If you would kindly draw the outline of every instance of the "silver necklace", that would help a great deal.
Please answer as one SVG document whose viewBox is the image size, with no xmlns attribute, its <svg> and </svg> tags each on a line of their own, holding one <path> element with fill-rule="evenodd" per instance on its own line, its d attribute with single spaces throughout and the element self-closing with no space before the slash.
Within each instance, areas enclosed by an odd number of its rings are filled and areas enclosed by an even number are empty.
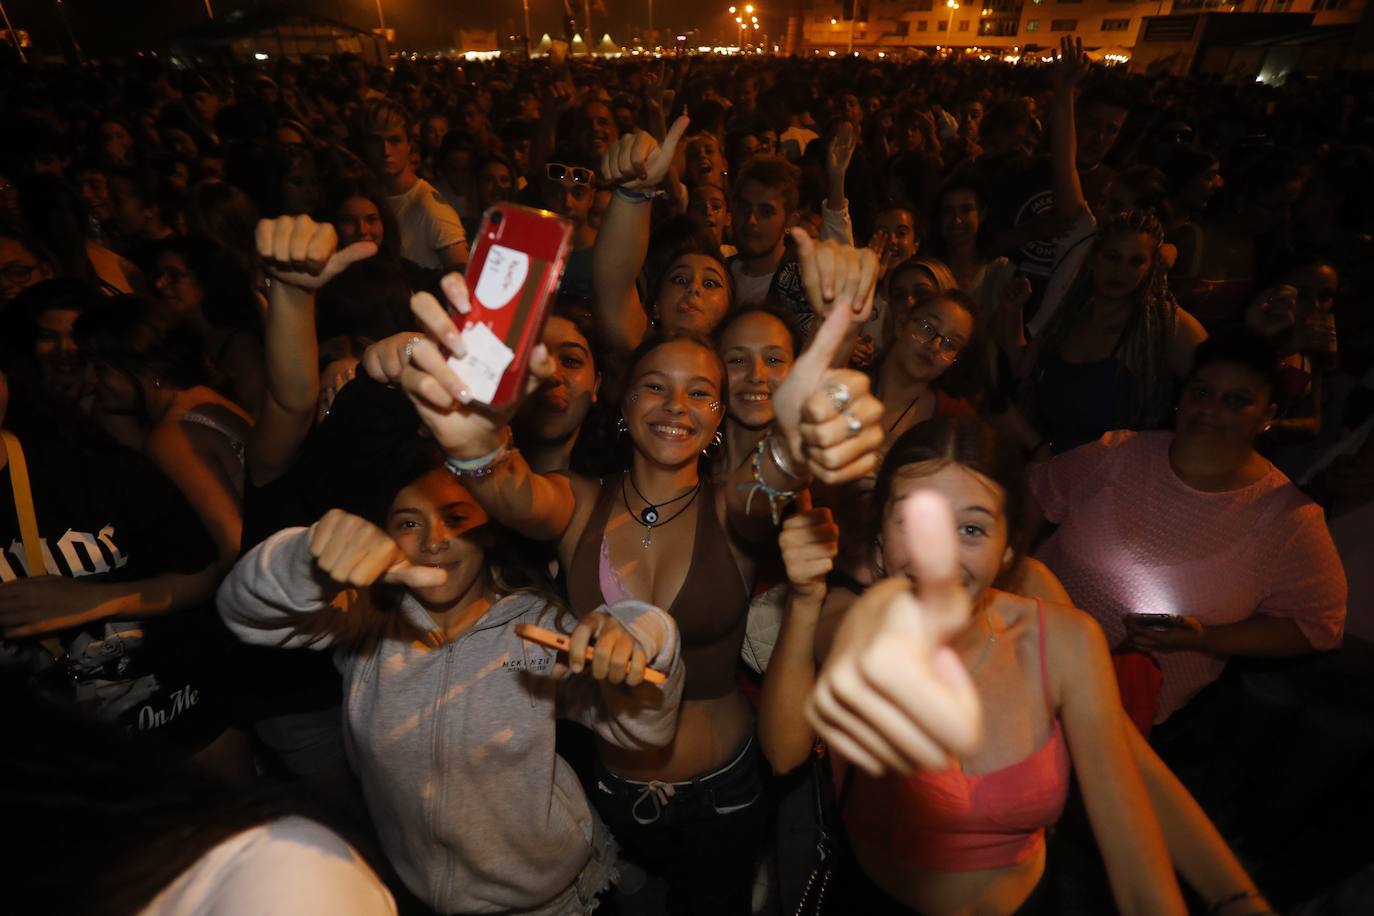
<svg viewBox="0 0 1374 916">
<path fill-rule="evenodd" d="M 981 619 L 989 632 L 988 638 L 977 660 L 969 669 L 970 676 L 976 673 L 987 660 L 997 640 L 998 635 L 990 620 L 990 612 L 985 608 Z"/>
</svg>

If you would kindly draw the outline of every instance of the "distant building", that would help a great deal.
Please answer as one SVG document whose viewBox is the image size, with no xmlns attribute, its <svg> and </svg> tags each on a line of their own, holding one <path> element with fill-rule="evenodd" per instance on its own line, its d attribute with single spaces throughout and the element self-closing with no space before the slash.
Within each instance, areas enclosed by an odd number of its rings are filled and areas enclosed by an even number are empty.
<svg viewBox="0 0 1374 916">
<path fill-rule="evenodd" d="M 1214 19 L 1229 13 L 1260 15 L 1303 12 L 1311 15 L 1309 22 L 1318 26 L 1355 24 L 1360 18 L 1368 0 L 1260 0 L 1233 4 L 1220 0 L 952 0 L 914 0 L 858 0 L 853 3 L 854 19 L 845 19 L 846 3 L 838 0 L 802 0 L 802 53 L 819 54 L 859 52 L 869 56 L 880 52 L 897 56 L 912 50 L 930 52 L 937 48 L 980 48 L 996 54 L 1057 47 L 1060 38 L 1070 33 L 1081 37 L 1088 49 L 1134 49 L 1146 18 L 1186 13 L 1207 13 Z"/>
<path fill-rule="evenodd" d="M 286 58 L 297 59 L 346 53 L 358 54 L 369 66 L 386 66 L 389 62 L 387 39 L 383 36 L 329 19 L 312 15 L 288 13 L 269 8 L 239 9 L 181 32 L 170 43 L 172 53 L 187 57 L 228 57 L 264 61 Z"/>
</svg>

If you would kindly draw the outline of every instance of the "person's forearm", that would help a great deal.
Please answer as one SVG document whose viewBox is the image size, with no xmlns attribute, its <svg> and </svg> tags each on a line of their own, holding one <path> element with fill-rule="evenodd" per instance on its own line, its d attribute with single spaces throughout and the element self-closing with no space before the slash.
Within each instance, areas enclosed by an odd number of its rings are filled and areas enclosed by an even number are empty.
<svg viewBox="0 0 1374 916">
<path fill-rule="evenodd" d="M 762 455 L 751 449 L 739 466 L 731 471 L 726 490 L 726 509 L 730 530 L 746 543 L 754 543 L 775 538 L 777 530 L 776 513 L 780 513 L 791 497 L 780 496 L 784 493 L 798 494 L 810 482 L 810 473 L 802 458 L 790 456 L 782 435 L 775 427 L 762 440 Z M 781 453 L 789 471 L 795 470 L 803 476 L 793 478 L 776 462 L 775 453 Z M 767 489 L 761 487 L 755 477 L 756 466 Z M 769 493 L 769 489 L 779 496 L 776 503 Z"/>
<path fill-rule="evenodd" d="M 1075 219 L 1087 206 L 1076 165 L 1076 136 L 1074 90 L 1072 86 L 1063 88 L 1055 97 L 1053 104 L 1051 157 L 1055 212 L 1064 222 Z"/>
<path fill-rule="evenodd" d="M 1299 626 L 1292 619 L 1257 614 L 1247 619 L 1233 624 L 1207 625 L 1203 633 L 1203 650 L 1221 656 L 1264 657 L 1275 658 L 1310 654 L 1316 651 Z"/>
<path fill-rule="evenodd" d="M 167 573 L 134 582 L 109 583 L 93 586 L 106 592 L 101 602 L 109 610 L 108 619 L 134 619 L 167 615 L 204 603 L 212 597 L 220 579 L 220 570 L 214 563 L 195 573 Z"/>
<path fill-rule="evenodd" d="M 665 115 L 662 105 L 656 102 L 646 102 L 643 109 L 644 117 L 644 130 L 661 143 L 666 136 L 667 128 Z"/>
<path fill-rule="evenodd" d="M 1132 748 L 1175 867 L 1188 883 L 1210 904 L 1251 893 L 1256 904 L 1264 903 L 1256 886 L 1208 817 L 1187 790 L 1153 750 L 1137 729 L 1129 728 Z M 1247 912 L 1237 904 L 1237 913 Z"/>
<path fill-rule="evenodd" d="M 814 640 L 824 595 L 800 595 L 789 589 L 782 626 L 764 677 L 758 715 L 758 726 L 761 749 L 776 773 L 786 773 L 805 762 L 814 742 L 814 733 L 804 717 L 803 706 L 815 685 L 816 671 Z"/>
<path fill-rule="evenodd" d="M 312 426 L 319 397 L 318 347 L 315 329 L 315 293 L 279 282 L 272 282 L 265 328 L 265 361 L 267 393 L 249 439 L 246 458 L 250 479 L 259 486 L 268 483 L 283 475 Z"/>
<path fill-rule="evenodd" d="M 516 451 L 493 468 L 486 477 L 463 476 L 461 482 L 493 520 L 518 533 L 537 541 L 556 541 L 562 536 L 570 523 L 574 506 L 574 497 L 567 477 L 560 475 L 541 475 L 534 472 L 521 454 Z"/>
<path fill-rule="evenodd" d="M 833 211 L 847 210 L 848 204 L 845 194 L 844 185 L 845 175 L 843 171 L 833 169 L 828 171 L 826 197 L 823 203 L 824 207 Z"/>
<path fill-rule="evenodd" d="M 634 202 L 613 193 L 592 252 L 592 272 L 595 314 L 599 328 L 615 348 L 628 351 L 637 346 L 647 327 L 647 319 L 642 309 L 636 306 L 635 282 L 647 256 L 652 207 L 650 201 Z"/>
</svg>

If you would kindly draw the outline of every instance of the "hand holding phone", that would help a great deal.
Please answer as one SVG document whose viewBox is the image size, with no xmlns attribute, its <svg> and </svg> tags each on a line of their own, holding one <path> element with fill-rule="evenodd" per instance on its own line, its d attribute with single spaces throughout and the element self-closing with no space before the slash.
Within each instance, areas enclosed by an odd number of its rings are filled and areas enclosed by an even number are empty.
<svg viewBox="0 0 1374 916">
<path fill-rule="evenodd" d="M 548 306 L 556 291 L 571 245 L 572 225 L 553 213 L 501 202 L 486 211 L 473 243 L 466 274 L 469 308 L 459 324 L 463 351 L 449 358 L 449 366 L 464 382 L 471 399 L 499 411 L 512 406 L 519 396 L 532 349 L 539 343 Z"/>
<path fill-rule="evenodd" d="M 1181 619 L 1175 615 L 1164 613 L 1141 613 L 1126 614 L 1127 620 L 1150 629 L 1163 632 L 1183 625 Z"/>
<path fill-rule="evenodd" d="M 515 626 L 516 634 L 528 641 L 566 653 L 570 651 L 572 641 L 566 635 L 530 624 L 520 623 Z M 666 682 L 666 677 L 662 672 L 646 667 L 643 673 L 644 681 L 655 684 L 661 685 Z M 587 663 L 592 663 L 595 653 L 595 647 L 590 645 L 585 648 L 584 658 Z"/>
</svg>

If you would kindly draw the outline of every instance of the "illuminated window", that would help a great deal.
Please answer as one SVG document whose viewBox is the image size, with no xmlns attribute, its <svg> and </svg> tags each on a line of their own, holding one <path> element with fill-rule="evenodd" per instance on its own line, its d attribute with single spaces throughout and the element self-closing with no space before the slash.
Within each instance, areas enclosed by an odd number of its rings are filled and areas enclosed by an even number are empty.
<svg viewBox="0 0 1374 916">
<path fill-rule="evenodd" d="M 1038 31 L 1039 24 L 1039 20 L 1028 20 L 1027 23 L 1026 28 L 1028 32 L 1033 31 Z"/>
</svg>

